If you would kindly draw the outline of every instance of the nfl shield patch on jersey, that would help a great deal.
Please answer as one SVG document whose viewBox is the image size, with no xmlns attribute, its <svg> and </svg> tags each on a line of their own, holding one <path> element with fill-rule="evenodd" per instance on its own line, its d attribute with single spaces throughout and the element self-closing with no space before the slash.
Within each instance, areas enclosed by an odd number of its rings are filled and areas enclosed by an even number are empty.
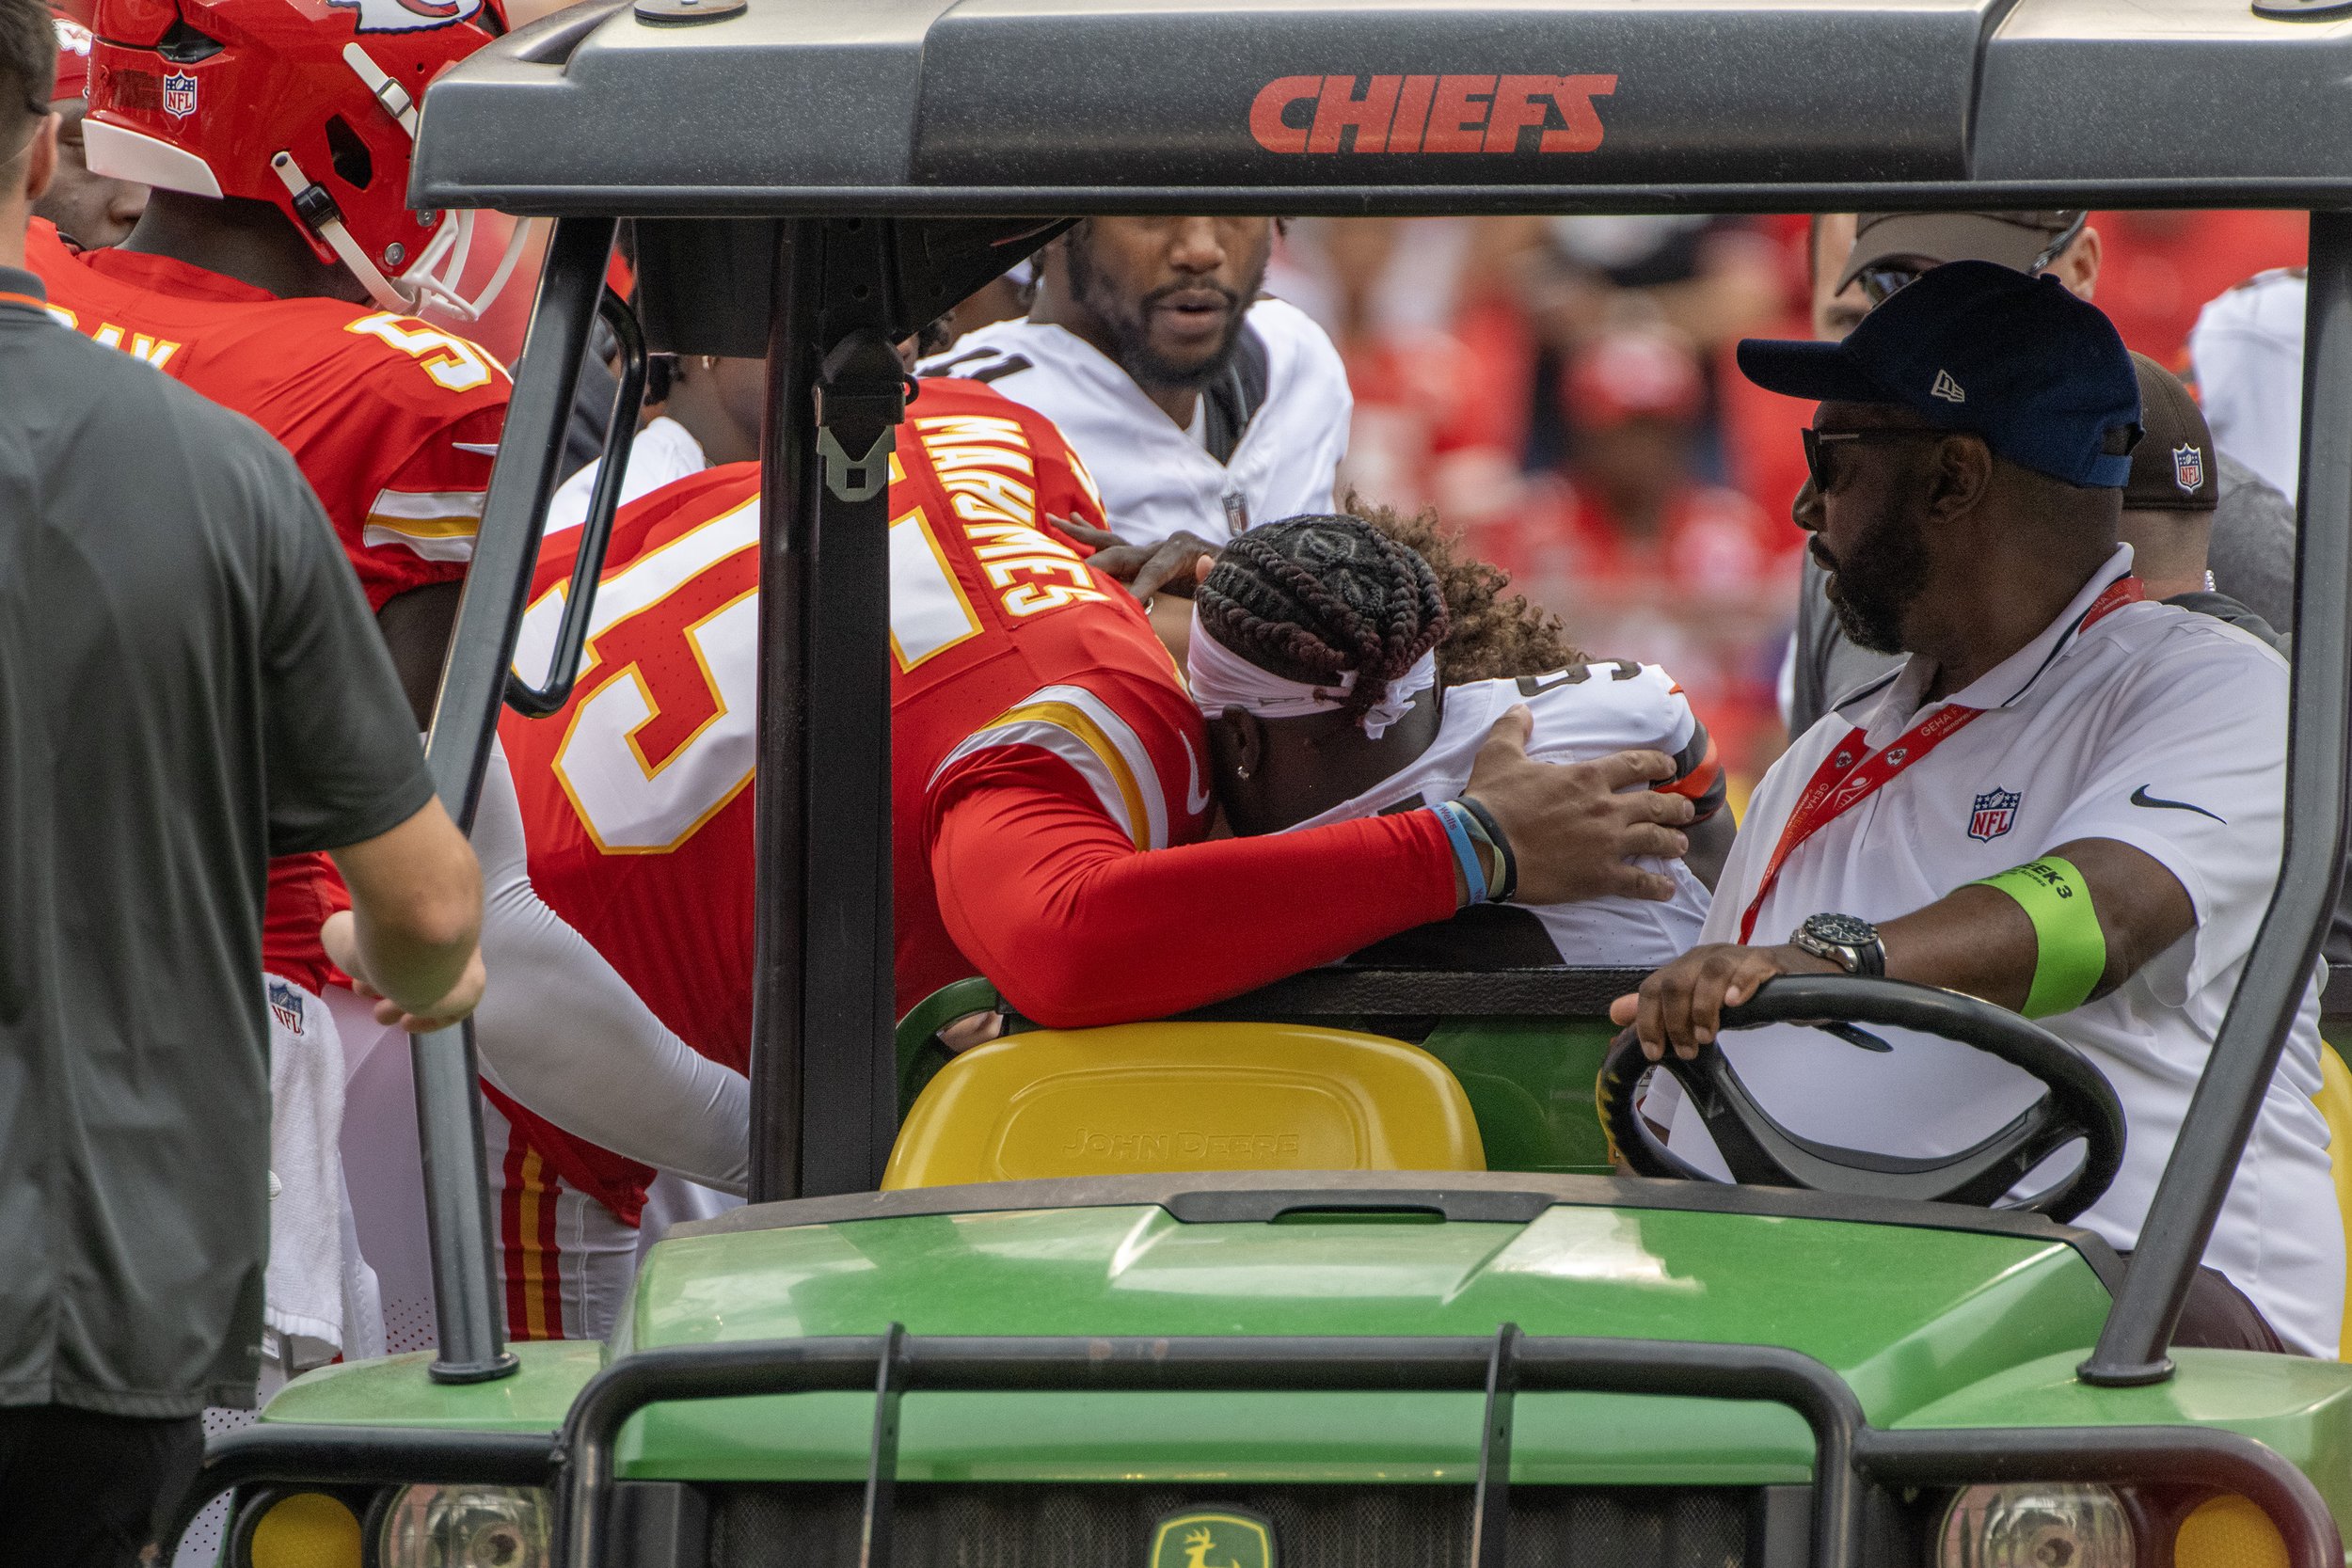
<svg viewBox="0 0 2352 1568">
<path fill-rule="evenodd" d="M 1996 788 L 1975 797 L 1967 830 L 1968 837 L 1980 841 L 1989 841 L 2008 833 L 2013 826 L 2014 814 L 2023 800 L 2019 793 Z"/>
</svg>

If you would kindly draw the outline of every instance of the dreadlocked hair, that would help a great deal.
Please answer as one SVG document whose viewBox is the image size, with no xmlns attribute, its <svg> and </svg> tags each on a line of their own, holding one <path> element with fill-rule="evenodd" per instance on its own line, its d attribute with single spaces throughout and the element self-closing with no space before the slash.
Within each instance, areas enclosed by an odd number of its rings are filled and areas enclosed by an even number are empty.
<svg viewBox="0 0 2352 1568">
<path fill-rule="evenodd" d="M 1505 594 L 1511 579 L 1503 570 L 1467 552 L 1459 534 L 1444 529 L 1432 509 L 1409 516 L 1389 507 L 1366 505 L 1351 492 L 1343 504 L 1388 538 L 1418 553 L 1431 567 L 1447 608 L 1451 629 L 1436 649 L 1440 685 L 1454 686 L 1477 681 L 1539 674 L 1587 662 L 1587 657 L 1568 641 L 1559 618 L 1518 594 Z"/>
<path fill-rule="evenodd" d="M 1449 613 L 1436 577 L 1423 558 L 1353 515 L 1310 515 L 1250 530 L 1231 542 L 1196 594 L 1196 609 L 1204 628 L 1239 657 L 1287 679 L 1321 683 L 1355 671 L 1357 679 L 1341 710 L 1359 718 L 1447 633 Z"/>
</svg>

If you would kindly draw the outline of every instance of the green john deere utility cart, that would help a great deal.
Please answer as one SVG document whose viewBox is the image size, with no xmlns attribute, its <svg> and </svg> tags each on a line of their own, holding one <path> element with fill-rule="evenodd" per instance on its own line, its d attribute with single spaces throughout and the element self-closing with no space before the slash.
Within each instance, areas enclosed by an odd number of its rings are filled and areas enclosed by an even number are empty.
<svg viewBox="0 0 2352 1568">
<path fill-rule="evenodd" d="M 2352 1505 L 2352 1368 L 2318 1359 L 2168 1348 L 2185 1291 L 2313 960 L 2342 860 L 2352 689 L 2352 3 L 2340 0 L 644 0 L 575 6 L 468 60 L 427 96 L 415 198 L 558 218 L 433 737 L 444 798 L 466 814 L 501 701 L 543 708 L 556 693 L 509 689 L 509 659 L 576 372 L 599 312 L 626 345 L 769 358 L 758 768 L 759 946 L 751 1206 L 659 1246 L 612 1342 L 503 1347 L 493 1306 L 469 1043 L 450 1032 L 416 1048 L 440 1318 L 439 1353 L 314 1371 L 213 1449 L 188 1507 L 232 1490 L 236 1562 L 366 1560 L 373 1565 L 943 1565 L 1319 1568 L 1463 1565 L 2342 1568 Z M 1017 1033 L 937 1072 L 928 1037 L 959 995 L 893 1029 L 889 982 L 886 514 L 869 474 L 903 405 L 891 343 L 1087 212 L 1604 213 L 2255 205 L 2312 211 L 2296 678 L 2285 872 L 2129 1268 L 2070 1217 L 2111 1174 L 2122 1132 L 2112 1094 L 2078 1055 L 1999 1008 L 1884 981 L 1775 981 L 1745 1015 L 1922 1027 L 2023 1065 L 2048 1093 L 2002 1135 L 1948 1161 L 1876 1160 L 1789 1137 L 1708 1065 L 1687 1081 L 1742 1155 L 1743 1185 L 1614 1177 L 1595 1112 L 1614 973 L 1320 972 L 1187 1020 L 1089 1037 Z M 1321 95 L 1372 102 L 1384 80 L 1422 122 L 1312 135 Z M 617 218 L 636 220 L 644 327 L 600 290 Z M 2072 1145 L 2071 1175 L 2025 1209 L 1996 1207 L 2023 1172 Z M 1089 1101 L 1071 1066 L 1117 1058 L 1128 1101 Z M 1599 1100 L 1622 1107 L 1633 1066 L 1607 1062 Z"/>
</svg>

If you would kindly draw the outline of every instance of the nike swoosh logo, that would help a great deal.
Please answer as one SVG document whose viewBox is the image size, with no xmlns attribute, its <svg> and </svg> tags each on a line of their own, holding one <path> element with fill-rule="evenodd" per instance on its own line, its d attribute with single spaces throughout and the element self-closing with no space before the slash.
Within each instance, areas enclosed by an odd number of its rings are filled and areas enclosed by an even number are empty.
<svg viewBox="0 0 2352 1568">
<path fill-rule="evenodd" d="M 459 451 L 487 456 L 495 457 L 500 449 L 498 443 L 483 443 L 453 441 L 451 446 Z"/>
<path fill-rule="evenodd" d="M 2202 807 L 2187 802 L 2158 798 L 2150 795 L 2143 784 L 2129 797 L 2129 803 L 2138 807 L 2178 809 L 2196 813 L 2226 825 L 2226 819 Z"/>
<path fill-rule="evenodd" d="M 1188 773 L 1186 807 L 1189 815 L 1200 816 L 1209 807 L 1211 798 L 1208 792 L 1201 788 L 1198 762 L 1187 739 L 1184 743 L 1186 755 Z"/>
</svg>

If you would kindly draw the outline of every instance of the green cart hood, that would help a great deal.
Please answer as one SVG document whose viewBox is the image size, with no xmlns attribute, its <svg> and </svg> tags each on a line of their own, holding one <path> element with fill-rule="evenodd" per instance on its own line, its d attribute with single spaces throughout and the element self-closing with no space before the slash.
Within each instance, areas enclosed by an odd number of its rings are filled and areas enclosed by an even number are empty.
<svg viewBox="0 0 2352 1568">
<path fill-rule="evenodd" d="M 1046 1207 L 1057 1183 L 1025 1183 L 991 1207 L 986 1187 L 771 1206 L 675 1236 L 652 1254 L 621 1339 L 644 1347 L 878 1332 L 895 1321 L 922 1335 L 1489 1335 L 1507 1322 L 1533 1335 L 1590 1335 L 1779 1344 L 1813 1354 L 1847 1377 L 1874 1422 L 1887 1424 L 2006 1370 L 2090 1345 L 2109 1300 L 2088 1258 L 2106 1256 L 2079 1234 L 2032 1223 L 1973 1230 L 1966 1212 L 1909 1207 L 1910 1225 L 1825 1216 L 1834 1206 L 1784 1195 L 1741 1194 L 1706 1209 L 1641 1206 L 1641 1200 L 1691 1202 L 1689 1187 L 1551 1176 L 1534 1182 L 1552 1201 L 1522 1221 L 1447 1219 L 1413 1207 L 1367 1213 L 1302 1208 L 1276 1218 L 1184 1219 L 1184 1201 L 1108 1201 L 1100 1181 Z M 910 1480 L 1164 1479 L 1469 1481 L 1480 1415 L 1474 1395 L 936 1394 L 915 1391 L 904 1405 L 900 1473 Z M 1805 1479 L 1812 1439 L 1797 1416 L 1775 1406 L 1551 1393 L 1521 1398 L 1513 1469 L 1524 1481 L 1753 1482 Z M 869 1397 L 821 1394 L 665 1405 L 640 1417 L 623 1441 L 623 1474 L 646 1478 L 850 1480 L 863 1475 L 873 1406 Z M 1365 1179 L 1348 1177 L 1346 1197 L 1363 1200 Z"/>
<path fill-rule="evenodd" d="M 327 1368 L 294 1381 L 264 1411 L 267 1421 L 551 1433 L 587 1380 L 628 1348 L 876 1333 L 894 1321 L 924 1335 L 1487 1335 L 1508 1321 L 1528 1333 L 1779 1344 L 1816 1356 L 1848 1380 L 1874 1425 L 1897 1428 L 2211 1424 L 2262 1440 L 2314 1477 L 2340 1516 L 2352 1517 L 2352 1367 L 2300 1358 L 2185 1350 L 2174 1379 L 2143 1388 L 2091 1389 L 2072 1376 L 2105 1315 L 2112 1255 L 2081 1231 L 1933 1206 L 1853 1203 L 1790 1194 L 1562 1176 L 1213 1176 L 1022 1183 L 769 1204 L 676 1232 L 654 1252 L 614 1342 L 522 1345 L 515 1378 L 455 1387 L 430 1383 L 423 1354 Z M 908 1480 L 1466 1482 L 1473 1479 L 1479 1400 L 1459 1394 L 928 1393 L 904 1400 L 899 1473 Z M 1806 1480 L 1813 1448 L 1803 1422 L 1778 1406 L 1626 1395 L 1522 1394 L 1512 1472 L 1525 1482 L 1753 1484 Z M 850 1481 L 863 1478 L 874 1405 L 867 1395 L 818 1394 L 658 1405 L 624 1432 L 621 1473 L 642 1479 Z"/>
</svg>

